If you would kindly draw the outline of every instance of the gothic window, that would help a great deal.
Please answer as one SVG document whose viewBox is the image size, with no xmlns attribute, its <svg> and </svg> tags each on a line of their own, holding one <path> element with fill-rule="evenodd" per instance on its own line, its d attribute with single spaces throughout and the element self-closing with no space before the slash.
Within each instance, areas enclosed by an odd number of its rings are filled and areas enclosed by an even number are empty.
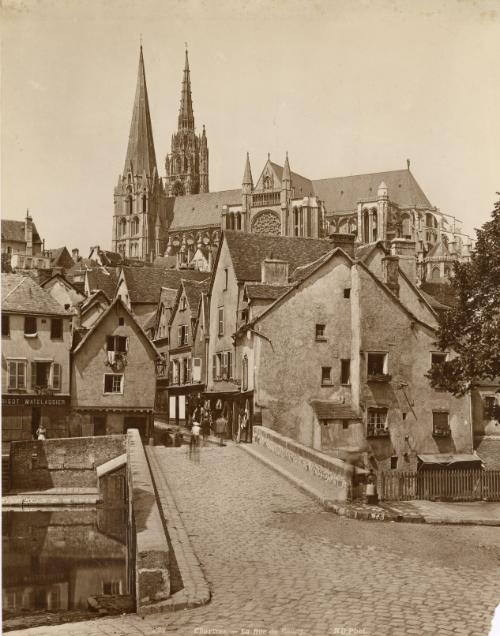
<svg viewBox="0 0 500 636">
<path fill-rule="evenodd" d="M 369 213 L 368 209 L 364 209 L 363 214 L 362 220 L 363 224 L 363 239 L 364 243 L 369 243 L 370 241 L 369 226 Z"/>
<path fill-rule="evenodd" d="M 377 240 L 378 236 L 378 226 L 377 228 L 378 219 L 377 210 L 373 208 L 372 213 L 372 240 L 373 242 Z"/>
<path fill-rule="evenodd" d="M 294 232 L 294 236 L 299 236 L 300 234 L 300 212 L 299 208 L 295 207 L 293 209 L 293 220 Z"/>
<path fill-rule="evenodd" d="M 272 188 L 272 183 L 271 179 L 269 175 L 266 175 L 263 180 L 263 186 L 265 191 L 271 190 Z"/>
<path fill-rule="evenodd" d="M 128 195 L 127 198 L 126 202 L 126 206 L 127 214 L 132 214 L 133 204 L 133 199 L 131 195 Z"/>
<path fill-rule="evenodd" d="M 146 213 L 147 211 L 147 199 L 146 195 L 143 195 L 142 198 L 142 213 Z"/>
<path fill-rule="evenodd" d="M 121 218 L 119 224 L 119 234 L 120 236 L 124 236 L 126 233 L 126 220 L 123 218 Z"/>
<path fill-rule="evenodd" d="M 252 232 L 259 234 L 266 234 L 279 236 L 281 233 L 281 223 L 278 215 L 270 210 L 265 210 L 254 217 L 252 224 Z"/>
<path fill-rule="evenodd" d="M 431 280 L 435 282 L 436 282 L 440 280 L 440 272 L 439 267 L 435 267 L 432 269 Z"/>
<path fill-rule="evenodd" d="M 404 214 L 402 218 L 402 237 L 407 239 L 411 239 L 411 221 L 409 215 Z"/>
<path fill-rule="evenodd" d="M 237 230 L 241 230 L 241 215 L 242 214 L 238 213 L 236 215 L 236 228 Z"/>
</svg>

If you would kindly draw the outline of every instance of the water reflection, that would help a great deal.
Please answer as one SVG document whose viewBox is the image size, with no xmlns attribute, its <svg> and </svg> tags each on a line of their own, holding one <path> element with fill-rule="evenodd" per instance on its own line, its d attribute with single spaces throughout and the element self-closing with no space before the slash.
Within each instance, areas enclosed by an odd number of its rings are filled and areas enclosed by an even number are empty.
<svg viewBox="0 0 500 636">
<path fill-rule="evenodd" d="M 26 512 L 10 511 L 2 513 L 3 527 L 2 537 L 3 609 L 5 617 L 29 614 L 30 610 L 36 612 L 42 610 L 59 611 L 88 609 L 87 597 L 104 594 L 127 594 L 126 553 L 126 508 L 121 506 L 89 509 L 72 509 Z"/>
</svg>

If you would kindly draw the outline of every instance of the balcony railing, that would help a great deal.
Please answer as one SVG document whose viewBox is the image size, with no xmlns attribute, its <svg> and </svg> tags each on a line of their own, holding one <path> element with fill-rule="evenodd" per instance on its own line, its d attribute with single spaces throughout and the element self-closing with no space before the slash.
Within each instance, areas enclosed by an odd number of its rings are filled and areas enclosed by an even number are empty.
<svg viewBox="0 0 500 636">
<path fill-rule="evenodd" d="M 280 191 L 275 192 L 253 193 L 252 198 L 252 207 L 259 207 L 279 205 L 280 203 Z"/>
</svg>

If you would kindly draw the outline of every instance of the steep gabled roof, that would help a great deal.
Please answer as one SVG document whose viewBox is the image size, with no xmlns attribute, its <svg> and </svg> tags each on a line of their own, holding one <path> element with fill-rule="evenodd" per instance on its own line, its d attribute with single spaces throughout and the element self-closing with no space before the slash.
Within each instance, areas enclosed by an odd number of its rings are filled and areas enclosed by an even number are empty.
<svg viewBox="0 0 500 636">
<path fill-rule="evenodd" d="M 60 280 L 65 286 L 72 289 L 81 295 L 81 291 L 75 287 L 75 285 L 69 280 L 59 272 L 46 279 L 42 282 L 40 284 L 41 287 L 44 288 L 48 285 L 48 283 L 56 279 Z"/>
<path fill-rule="evenodd" d="M 169 231 L 182 228 L 211 225 L 220 226 L 221 222 L 223 207 L 225 205 L 240 205 L 242 201 L 241 189 L 229 190 L 167 198 L 167 217 L 172 219 Z"/>
<path fill-rule="evenodd" d="M 82 339 L 73 350 L 73 354 L 76 354 L 83 349 L 85 345 L 92 337 L 99 327 L 101 323 L 113 309 L 114 307 L 119 305 L 128 315 L 130 319 L 134 322 L 137 327 L 140 336 L 146 344 L 154 353 L 156 357 L 159 357 L 159 353 L 156 348 L 148 337 L 136 318 L 121 299 L 118 295 L 114 300 L 99 317 Z"/>
<path fill-rule="evenodd" d="M 237 281 L 241 282 L 261 280 L 261 264 L 264 259 L 271 256 L 276 259 L 283 260 L 289 263 L 289 273 L 293 272 L 296 268 L 316 260 L 319 256 L 332 250 L 332 245 L 328 240 L 297 237 L 289 237 L 252 234 L 228 230 L 223 233 L 231 255 Z"/>
<path fill-rule="evenodd" d="M 59 248 L 52 249 L 48 251 L 50 259 L 50 263 L 52 267 L 62 267 L 66 269 L 73 268 L 74 262 L 67 248 L 64 246 Z"/>
<path fill-rule="evenodd" d="M 422 190 L 410 171 L 405 169 L 392 171 L 313 180 L 314 191 L 325 204 L 327 213 L 345 213 L 355 211 L 359 200 L 376 200 L 379 186 L 383 180 L 387 187 L 389 200 L 401 207 L 412 207 L 429 208 L 433 207 Z"/>
<path fill-rule="evenodd" d="M 291 185 L 294 192 L 294 197 L 298 198 L 305 196 L 314 195 L 314 190 L 313 181 L 290 170 L 291 180 Z M 282 180 L 284 167 L 270 161 L 270 163 L 279 181 L 280 185 Z"/>
<path fill-rule="evenodd" d="M 102 290 L 111 301 L 114 297 L 118 280 L 118 268 L 102 267 L 101 268 L 89 269 L 86 273 L 89 290 L 92 293 L 97 290 Z"/>
<path fill-rule="evenodd" d="M 123 267 L 122 271 L 124 275 L 131 303 L 157 303 L 159 299 L 162 287 L 178 290 L 182 278 L 201 281 L 209 278 L 210 274 L 200 272 L 193 270 L 175 270 L 152 267 L 139 268 L 131 267 Z"/>
<path fill-rule="evenodd" d="M 275 300 L 278 298 L 290 289 L 291 285 L 272 285 L 261 283 L 245 283 L 245 295 L 250 300 Z"/>
<path fill-rule="evenodd" d="M 1 219 L 1 237 L 2 241 L 21 242 L 25 243 L 25 222 L 15 220 Z M 32 233 L 33 243 L 42 243 L 41 239 L 34 223 L 32 225 Z"/>
<path fill-rule="evenodd" d="M 208 291 L 209 284 L 208 280 L 201 281 L 187 280 L 182 279 L 182 284 L 190 309 L 192 319 L 196 318 L 199 310 L 199 306 L 202 298 L 202 293 Z"/>
<path fill-rule="evenodd" d="M 451 257 L 447 244 L 442 240 L 436 242 L 426 254 L 426 258 L 445 257 Z"/>
<path fill-rule="evenodd" d="M 44 289 L 34 281 L 31 277 L 18 274 L 1 274 L 2 291 L 1 306 L 3 312 L 16 313 L 46 315 L 71 316 L 71 312 L 66 310 Z"/>
</svg>

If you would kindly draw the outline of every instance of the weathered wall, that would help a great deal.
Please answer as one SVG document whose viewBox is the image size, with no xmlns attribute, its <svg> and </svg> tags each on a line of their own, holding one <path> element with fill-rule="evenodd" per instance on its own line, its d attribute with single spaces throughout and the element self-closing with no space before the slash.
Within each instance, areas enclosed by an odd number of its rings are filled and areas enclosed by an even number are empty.
<svg viewBox="0 0 500 636">
<path fill-rule="evenodd" d="M 285 459 L 291 463 L 299 466 L 331 484 L 332 488 L 331 500 L 343 501 L 351 499 L 355 494 L 356 484 L 355 475 L 366 474 L 364 470 L 356 469 L 353 465 L 336 458 L 329 457 L 276 432 L 261 426 L 254 426 L 253 441 L 265 447 L 275 454 Z"/>
<path fill-rule="evenodd" d="M 97 487 L 96 467 L 125 452 L 125 436 L 122 435 L 78 438 L 49 439 L 45 441 L 27 441 L 11 442 L 11 477 L 12 489 L 27 490 L 43 490 L 48 488 L 65 487 Z"/>
<path fill-rule="evenodd" d="M 137 430 L 132 429 L 127 432 L 127 476 L 130 507 L 129 512 L 129 522 L 135 530 L 136 560 L 136 596 L 137 612 L 141 614 L 146 613 L 149 607 L 157 602 L 167 599 L 170 595 L 169 556 L 169 549 L 156 499 L 155 492 L 149 467 L 141 440 Z"/>
<path fill-rule="evenodd" d="M 262 424 L 311 447 L 321 448 L 321 432 L 315 429 L 311 409 L 308 403 L 312 399 L 350 402 L 350 387 L 340 385 L 341 359 L 351 359 L 351 330 L 350 299 L 344 298 L 343 289 L 351 287 L 350 270 L 344 258 L 339 256 L 333 259 L 289 295 L 286 300 L 257 324 L 255 328 L 272 341 L 274 352 L 268 342 L 254 334 L 254 363 L 258 372 L 256 376 L 256 402 L 262 409 Z M 322 385 L 321 370 L 323 366 L 332 368 L 332 385 Z M 326 324 L 324 341 L 316 341 L 315 324 Z M 242 349 L 252 358 L 248 346 L 243 340 Z M 300 315 L 300 321 L 294 318 Z"/>
<path fill-rule="evenodd" d="M 137 325 L 119 304 L 112 309 L 97 327 L 95 331 L 81 349 L 72 358 L 72 406 L 74 410 L 80 407 L 104 407 L 153 409 L 155 392 L 155 353 L 145 343 Z M 126 365 L 122 371 L 124 375 L 123 394 L 104 394 L 104 373 L 114 373 L 108 362 L 106 347 L 106 338 L 109 334 L 129 337 L 129 345 L 126 357 Z M 124 325 L 119 325 L 119 318 L 124 318 Z"/>
<path fill-rule="evenodd" d="M 398 469 L 414 469 L 416 462 L 416 453 L 449 453 L 472 452 L 472 440 L 468 398 L 455 398 L 445 392 L 433 390 L 425 376 L 431 365 L 431 352 L 435 350 L 435 332 L 412 319 L 371 277 L 362 267 L 356 267 L 359 280 L 359 299 L 361 332 L 360 401 L 366 416 L 366 409 L 373 407 L 384 407 L 388 409 L 388 422 L 389 436 L 368 439 L 371 449 L 380 467 L 389 468 L 390 456 L 398 456 Z M 387 372 L 391 377 L 390 382 L 367 382 L 367 352 L 384 352 L 388 354 L 388 365 Z M 433 437 L 433 410 L 449 411 L 450 437 Z"/>
<path fill-rule="evenodd" d="M 36 316 L 37 322 L 37 335 L 33 337 L 24 337 L 24 315 L 16 315 L 10 314 L 10 337 L 2 336 L 2 394 L 9 394 L 8 385 L 7 360 L 10 358 L 15 359 L 24 359 L 28 361 L 27 376 L 27 391 L 16 393 L 29 394 L 34 393 L 31 383 L 31 375 L 30 362 L 37 360 L 43 360 L 52 361 L 61 365 L 61 389 L 56 394 L 68 395 L 70 386 L 69 369 L 71 338 L 70 332 L 72 316 L 54 316 L 54 318 L 61 318 L 63 323 L 63 339 L 51 339 L 51 316 Z M 62 306 L 61 312 L 65 311 Z"/>
<path fill-rule="evenodd" d="M 49 292 L 52 297 L 63 307 L 68 304 L 73 307 L 79 302 L 83 300 L 85 296 L 72 288 L 70 285 L 66 285 L 60 278 L 55 278 L 47 282 L 43 289 Z"/>
<path fill-rule="evenodd" d="M 220 252 L 218 264 L 213 283 L 210 304 L 210 334 L 208 358 L 208 386 L 210 390 L 216 390 L 217 385 L 212 376 L 212 365 L 213 355 L 219 352 L 228 351 L 233 352 L 232 334 L 236 331 L 237 312 L 240 293 L 227 243 L 224 241 Z M 219 337 L 218 328 L 218 307 L 224 307 L 224 334 Z M 226 290 L 225 277 L 225 270 L 228 269 L 228 281 Z"/>
</svg>

